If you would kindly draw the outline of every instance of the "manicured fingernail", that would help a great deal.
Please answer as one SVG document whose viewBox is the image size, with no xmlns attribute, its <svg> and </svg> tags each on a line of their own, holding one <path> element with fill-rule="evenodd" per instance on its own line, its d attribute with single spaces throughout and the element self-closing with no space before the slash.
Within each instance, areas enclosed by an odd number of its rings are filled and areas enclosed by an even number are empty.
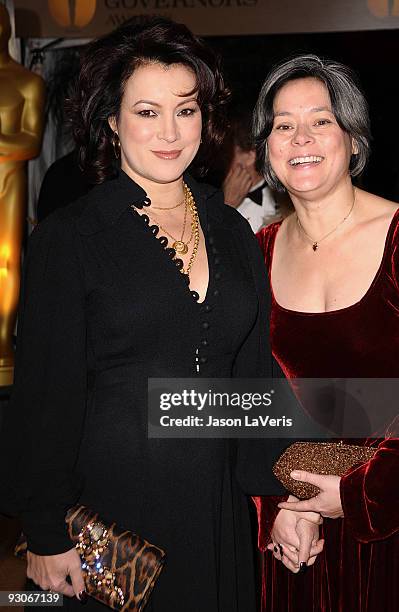
<svg viewBox="0 0 399 612">
<path fill-rule="evenodd" d="M 291 478 L 295 479 L 299 479 L 300 477 L 300 473 L 297 471 L 292 471 L 290 474 Z"/>
<path fill-rule="evenodd" d="M 78 597 L 79 600 L 82 605 L 84 605 L 86 604 L 88 599 L 88 595 L 86 591 L 84 590 L 83 590 L 79 592 Z"/>
<path fill-rule="evenodd" d="M 299 573 L 305 573 L 306 569 L 307 569 L 307 565 L 306 562 L 300 562 L 299 567 Z"/>
<path fill-rule="evenodd" d="M 274 546 L 273 549 L 275 553 L 278 553 L 278 549 L 277 546 Z"/>
</svg>

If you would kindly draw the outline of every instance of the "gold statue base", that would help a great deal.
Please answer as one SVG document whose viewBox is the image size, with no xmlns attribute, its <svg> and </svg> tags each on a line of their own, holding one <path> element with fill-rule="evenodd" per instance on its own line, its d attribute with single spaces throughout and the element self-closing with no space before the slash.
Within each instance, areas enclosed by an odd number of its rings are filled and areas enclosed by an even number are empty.
<svg viewBox="0 0 399 612">
<path fill-rule="evenodd" d="M 14 367 L 12 366 L 0 366 L 0 387 L 11 386 L 13 383 L 14 371 Z"/>
</svg>

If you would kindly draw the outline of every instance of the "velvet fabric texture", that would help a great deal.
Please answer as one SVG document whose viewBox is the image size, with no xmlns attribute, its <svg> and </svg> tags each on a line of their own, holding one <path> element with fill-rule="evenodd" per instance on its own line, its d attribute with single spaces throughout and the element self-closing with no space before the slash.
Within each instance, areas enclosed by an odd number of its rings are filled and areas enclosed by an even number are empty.
<svg viewBox="0 0 399 612">
<path fill-rule="evenodd" d="M 365 464 L 349 470 L 341 480 L 341 496 L 345 519 L 325 519 L 321 534 L 325 539 L 325 550 L 303 576 L 292 574 L 267 551 L 263 557 L 262 610 L 266 612 L 376 612 L 381 610 L 392 612 L 399 610 L 399 439 L 393 437 L 382 440 L 366 440 L 366 444 L 378 444 L 378 450 L 372 460 Z M 381 264 L 367 292 L 358 302 L 346 308 L 326 313 L 306 313 L 289 310 L 280 306 L 272 293 L 272 302 L 270 334 L 273 354 L 288 378 L 307 377 L 396 378 L 399 373 L 399 209 L 394 215 L 388 231 Z M 278 511 L 276 506 L 281 497 L 254 497 L 259 519 L 259 548 L 264 551 L 270 539 L 270 531 Z M 261 231 L 258 236 L 270 278 L 275 237 L 282 222 L 271 225 Z"/>
</svg>

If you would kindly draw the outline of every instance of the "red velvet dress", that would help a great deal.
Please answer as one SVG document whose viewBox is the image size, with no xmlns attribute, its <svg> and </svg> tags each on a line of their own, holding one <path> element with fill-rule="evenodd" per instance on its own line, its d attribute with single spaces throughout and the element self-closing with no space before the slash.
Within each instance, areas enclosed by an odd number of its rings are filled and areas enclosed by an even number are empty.
<svg viewBox="0 0 399 612">
<path fill-rule="evenodd" d="M 366 464 L 348 472 L 341 480 L 341 495 L 345 519 L 324 519 L 323 531 L 325 548 L 313 567 L 308 568 L 304 575 L 293 574 L 268 552 L 264 553 L 262 610 L 273 612 L 399 612 L 399 438 L 391 438 L 383 441 L 373 459 Z M 387 377 L 399 378 L 399 209 L 393 217 L 387 236 L 381 265 L 369 289 L 360 301 L 349 307 L 325 313 L 305 313 L 288 310 L 280 306 L 272 295 L 271 340 L 273 353 L 287 377 Z M 270 540 L 270 531 L 277 512 L 278 498 L 254 498 L 259 518 L 259 547 L 264 550 Z M 275 237 L 281 223 L 275 223 L 261 230 L 258 237 L 270 275 Z"/>
</svg>

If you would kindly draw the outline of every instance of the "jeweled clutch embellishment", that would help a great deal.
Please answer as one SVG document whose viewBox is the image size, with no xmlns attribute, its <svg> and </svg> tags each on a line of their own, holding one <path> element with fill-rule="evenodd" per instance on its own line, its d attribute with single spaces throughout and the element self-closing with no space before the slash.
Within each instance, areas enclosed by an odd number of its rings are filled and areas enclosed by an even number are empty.
<svg viewBox="0 0 399 612">
<path fill-rule="evenodd" d="M 119 612 L 142 612 L 146 605 L 166 559 L 166 555 L 164 551 L 133 532 L 119 527 L 113 522 L 107 522 L 94 511 L 84 506 L 77 505 L 69 510 L 65 518 L 70 539 L 75 546 L 82 560 L 82 570 L 87 594 L 108 607 Z M 26 557 L 27 547 L 26 537 L 22 534 L 14 552 L 17 556 Z"/>
<path fill-rule="evenodd" d="M 124 595 L 122 590 L 116 583 L 116 574 L 103 564 L 103 554 L 109 543 L 108 532 L 105 526 L 101 522 L 96 523 L 88 523 L 79 534 L 76 546 L 82 560 L 82 570 L 87 580 L 91 583 L 93 587 L 103 589 L 105 596 L 109 598 L 110 606 L 115 607 L 122 608 L 124 604 Z"/>
</svg>

